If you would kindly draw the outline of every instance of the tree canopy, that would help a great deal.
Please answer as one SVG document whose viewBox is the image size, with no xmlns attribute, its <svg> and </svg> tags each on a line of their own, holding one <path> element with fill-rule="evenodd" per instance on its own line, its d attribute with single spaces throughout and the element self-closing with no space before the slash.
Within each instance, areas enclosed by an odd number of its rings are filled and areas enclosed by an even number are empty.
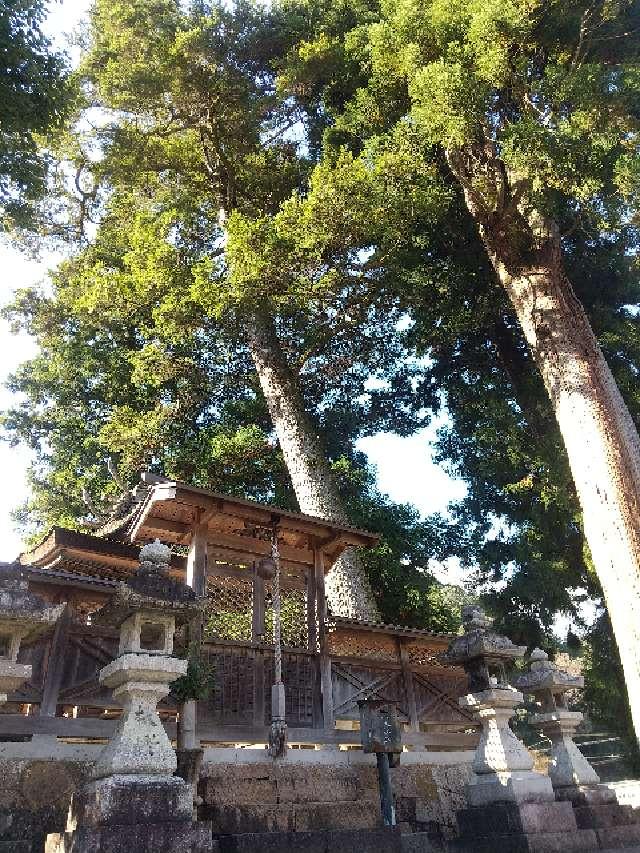
<svg viewBox="0 0 640 853">
<path fill-rule="evenodd" d="M 51 161 L 44 152 L 43 137 L 50 128 L 61 125 L 69 99 L 66 84 L 66 62 L 60 54 L 53 52 L 50 42 L 43 33 L 42 24 L 47 12 L 47 3 L 42 0 L 3 0 L 0 9 L 0 140 L 0 207 L 3 227 L 8 228 L 15 224 L 22 225 L 31 220 L 32 205 L 41 198 L 44 191 L 47 168 Z"/>
<path fill-rule="evenodd" d="M 280 2 L 268 8 L 195 3 L 187 9 L 169 0 L 121 0 L 95 4 L 90 48 L 77 75 L 83 98 L 58 150 L 78 180 L 70 193 L 66 181 L 57 188 L 56 213 L 76 251 L 54 276 L 54 297 L 24 292 L 11 310 L 14 321 L 36 335 L 43 352 L 12 380 L 26 401 L 5 418 L 9 435 L 37 451 L 33 502 L 25 515 L 37 524 L 75 524 L 87 512 L 80 493 L 87 484 L 97 505 L 116 492 L 103 463 L 112 454 L 126 480 L 147 464 L 169 475 L 289 506 L 296 500 L 243 334 L 243 314 L 257 306 L 270 317 L 353 522 L 385 532 L 380 549 L 364 558 L 389 620 L 445 627 L 443 594 L 422 571 L 431 557 L 459 556 L 485 582 L 502 582 L 487 598 L 514 639 L 543 644 L 558 611 L 575 613 L 577 587 L 599 595 L 580 504 L 551 402 L 478 227 L 478 215 L 492 227 L 503 204 L 512 208 L 505 238 L 525 261 L 536 252 L 536 216 L 552 217 L 560 229 L 564 264 L 636 423 L 639 419 L 637 303 L 637 224 L 631 210 L 637 189 L 637 42 L 628 38 L 639 12 L 634 3 L 496 2 L 470 3 Z M 385 429 L 408 434 L 444 406 L 449 418 L 439 438 L 439 459 L 469 484 L 468 496 L 452 510 L 453 524 L 439 518 L 424 520 L 381 496 L 354 445 L 359 436 Z M 467 151 L 468 181 L 454 155 Z M 101 121 L 81 124 L 98 107 Z"/>
</svg>

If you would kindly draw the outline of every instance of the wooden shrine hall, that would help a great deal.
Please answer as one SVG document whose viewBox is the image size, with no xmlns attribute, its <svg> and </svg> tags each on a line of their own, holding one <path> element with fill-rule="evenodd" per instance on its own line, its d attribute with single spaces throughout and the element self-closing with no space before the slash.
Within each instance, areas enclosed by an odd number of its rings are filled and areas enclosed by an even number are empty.
<svg viewBox="0 0 640 853">
<path fill-rule="evenodd" d="M 120 710 L 108 691 L 98 685 L 97 674 L 117 653 L 117 635 L 108 628 L 92 624 L 90 615 L 108 600 L 118 583 L 136 571 L 140 546 L 157 538 L 172 548 L 171 571 L 206 599 L 202 630 L 202 655 L 212 670 L 212 690 L 197 706 L 197 736 L 208 745 L 251 745 L 265 743 L 271 716 L 271 686 L 274 679 L 272 541 L 275 532 L 280 568 L 279 592 L 282 666 L 290 744 L 304 746 L 327 744 L 358 745 L 358 700 L 368 695 L 394 702 L 398 707 L 409 749 L 466 749 L 476 740 L 470 715 L 456 703 L 466 684 L 462 670 L 441 663 L 440 657 L 452 639 L 450 635 L 346 619 L 331 613 L 325 597 L 325 576 L 346 547 L 369 547 L 377 541 L 375 534 L 144 474 L 142 484 L 121 498 L 112 517 L 90 534 L 55 528 L 35 548 L 19 556 L 32 590 L 50 602 L 68 604 L 54 629 L 21 650 L 21 660 L 34 666 L 32 680 L 11 696 L 0 717 L 0 740 L 42 732 L 64 738 L 104 739 L 111 731 Z M 160 708 L 170 735 L 175 731 L 176 705 L 170 695 Z"/>
</svg>

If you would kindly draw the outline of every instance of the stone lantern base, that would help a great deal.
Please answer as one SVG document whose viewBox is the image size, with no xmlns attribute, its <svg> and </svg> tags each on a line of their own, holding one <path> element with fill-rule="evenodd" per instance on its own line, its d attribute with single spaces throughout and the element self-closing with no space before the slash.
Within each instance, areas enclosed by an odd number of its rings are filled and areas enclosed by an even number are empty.
<svg viewBox="0 0 640 853">
<path fill-rule="evenodd" d="M 214 853 L 218 848 L 212 837 L 212 828 L 210 822 L 193 822 L 193 785 L 172 774 L 176 767 L 176 758 L 156 710 L 157 701 L 169 692 L 169 681 L 186 669 L 186 662 L 167 656 L 125 654 L 101 670 L 101 681 L 114 688 L 114 694 L 122 698 L 125 706 L 116 731 L 93 768 L 93 779 L 85 784 L 73 796 L 64 833 L 48 835 L 45 853 L 195 853 Z"/>
<path fill-rule="evenodd" d="M 480 741 L 473 762 L 474 777 L 466 787 L 468 807 L 456 813 L 461 838 L 451 846 L 462 853 L 524 853 L 531 851 L 596 851 L 599 846 L 596 832 L 590 828 L 579 828 L 571 802 L 556 802 L 551 779 L 533 770 L 533 758 L 508 725 L 515 708 L 523 699 L 522 694 L 507 686 L 497 686 L 460 698 L 460 704 L 473 710 L 482 726 Z"/>
<path fill-rule="evenodd" d="M 633 846 L 633 851 L 640 848 L 640 817 L 638 810 L 628 805 L 623 805 L 618 802 L 615 792 L 606 785 L 596 783 L 589 785 L 577 785 L 555 788 L 556 799 L 560 802 L 571 804 L 578 829 L 595 831 L 601 848 L 610 849 Z"/>
<path fill-rule="evenodd" d="M 48 835 L 45 853 L 184 853 L 215 853 L 218 848 L 212 837 L 211 822 L 193 822 L 193 786 L 173 774 L 176 769 L 176 757 L 157 711 L 157 702 L 169 693 L 169 684 L 186 671 L 188 662 L 163 654 L 123 653 L 100 671 L 100 682 L 113 689 L 113 695 L 122 701 L 123 712 L 113 735 L 94 766 L 91 779 L 73 796 L 64 833 Z"/>
<path fill-rule="evenodd" d="M 66 832 L 59 834 L 49 834 L 44 853 L 140 853 L 215 853 L 217 846 L 212 840 L 211 824 L 207 822 L 192 822 L 193 788 L 177 777 L 115 775 L 88 783 L 74 796 L 69 812 Z"/>
</svg>

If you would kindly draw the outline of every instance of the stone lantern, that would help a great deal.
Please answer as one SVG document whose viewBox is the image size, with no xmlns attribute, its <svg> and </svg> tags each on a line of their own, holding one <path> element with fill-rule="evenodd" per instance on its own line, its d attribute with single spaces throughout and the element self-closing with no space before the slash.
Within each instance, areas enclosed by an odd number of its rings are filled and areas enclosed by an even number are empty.
<svg viewBox="0 0 640 853">
<path fill-rule="evenodd" d="M 573 735 L 583 719 L 583 714 L 567 709 L 566 692 L 584 687 L 584 677 L 573 676 L 561 670 L 548 659 L 548 655 L 540 649 L 534 649 L 530 659 L 530 671 L 516 680 L 516 686 L 525 693 L 533 696 L 539 709 L 529 717 L 530 724 L 551 740 L 551 758 L 548 772 L 558 799 L 576 799 L 585 786 L 599 785 L 599 777 L 573 741 Z"/>
<path fill-rule="evenodd" d="M 525 655 L 526 647 L 515 646 L 507 637 L 500 636 L 490 629 L 491 622 L 477 606 L 463 607 L 464 634 L 450 644 L 446 657 L 448 663 L 462 666 L 467 674 L 470 693 L 460 698 L 459 705 L 473 711 L 482 727 L 481 738 L 473 760 L 474 776 L 467 790 L 469 806 L 478 806 L 497 801 L 521 801 L 535 796 L 550 800 L 554 798 L 549 778 L 533 771 L 533 758 L 508 725 L 509 719 L 514 715 L 516 706 L 523 703 L 524 696 L 507 682 L 506 668 Z"/>
<path fill-rule="evenodd" d="M 452 642 L 446 655 L 447 662 L 462 666 L 467 674 L 471 692 L 459 700 L 460 705 L 473 711 L 482 727 L 480 741 L 474 757 L 472 778 L 465 790 L 469 806 L 456 814 L 461 838 L 457 849 L 477 853 L 493 853 L 498 850 L 548 850 L 581 851 L 596 849 L 599 843 L 593 830 L 578 825 L 571 802 L 556 802 L 550 778 L 533 771 L 533 758 L 508 725 L 516 706 L 523 702 L 523 694 L 507 683 L 506 671 L 516 661 L 524 656 L 526 648 L 514 645 L 510 640 L 491 630 L 490 621 L 477 606 L 463 608 L 464 634 Z"/>
<path fill-rule="evenodd" d="M 580 832 L 591 831 L 597 834 L 600 847 L 610 849 L 634 845 L 633 850 L 640 842 L 640 822 L 635 809 L 618 803 L 615 791 L 600 782 L 599 777 L 573 741 L 573 736 L 583 717 L 581 713 L 569 710 L 566 702 L 567 692 L 583 688 L 584 680 L 581 676 L 573 676 L 558 668 L 541 649 L 532 651 L 530 671 L 522 675 L 515 683 L 522 691 L 533 696 L 539 707 L 538 711 L 530 715 L 529 722 L 552 741 L 549 772 L 558 805 L 571 805 Z"/>
<path fill-rule="evenodd" d="M 116 627 L 120 632 L 118 657 L 100 671 L 99 681 L 113 690 L 113 696 L 123 701 L 123 714 L 114 736 L 98 759 L 92 774 L 95 779 L 117 774 L 138 775 L 160 775 L 173 774 L 176 768 L 176 757 L 156 710 L 158 702 L 169 694 L 171 682 L 187 672 L 187 661 L 173 656 L 173 644 L 175 628 L 193 619 L 200 612 L 194 591 L 189 587 L 172 579 L 167 573 L 171 549 L 157 541 L 142 547 L 140 554 L 140 568 L 128 584 L 121 584 L 112 600 L 95 615 L 94 624 Z"/>
<path fill-rule="evenodd" d="M 20 566 L 3 564 L 0 568 L 0 705 L 7 702 L 8 694 L 18 689 L 32 676 L 32 666 L 18 663 L 17 659 L 21 644 L 25 640 L 30 641 L 54 625 L 66 605 L 50 606 L 37 596 L 29 592 L 26 579 Z"/>
<path fill-rule="evenodd" d="M 174 773 L 177 767 L 176 756 L 157 712 L 157 703 L 169 694 L 171 682 L 187 672 L 188 662 L 173 656 L 174 629 L 198 617 L 201 605 L 192 589 L 169 575 L 170 548 L 157 541 L 141 548 L 139 569 L 127 584 L 121 584 L 110 602 L 93 616 L 93 624 L 116 627 L 120 633 L 118 657 L 100 671 L 99 679 L 122 702 L 123 712 L 113 735 L 94 765 L 90 781 L 75 794 L 70 809 L 66 833 L 48 836 L 47 853 L 66 853 L 106 849 L 116 851 L 134 850 L 138 853 L 151 853 L 161 849 L 169 853 L 203 853 L 212 849 L 211 825 L 192 821 L 193 789 Z"/>
</svg>

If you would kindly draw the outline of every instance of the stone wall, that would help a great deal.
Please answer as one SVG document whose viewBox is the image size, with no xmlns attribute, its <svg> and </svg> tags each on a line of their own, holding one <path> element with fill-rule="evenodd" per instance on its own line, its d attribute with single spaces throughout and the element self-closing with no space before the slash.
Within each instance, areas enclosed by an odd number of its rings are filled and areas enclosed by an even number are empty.
<svg viewBox="0 0 640 853">
<path fill-rule="evenodd" d="M 201 818 L 212 821 L 214 832 L 223 835 L 244 832 L 295 831 L 299 832 L 318 829 L 370 829 L 381 824 L 375 757 L 355 750 L 290 750 L 285 761 L 277 765 L 265 760 L 264 751 L 244 749 L 232 750 L 206 749 L 199 790 L 202 799 Z M 397 820 L 409 825 L 413 831 L 427 831 L 435 837 L 449 838 L 455 835 L 455 812 L 464 805 L 463 789 L 470 776 L 471 753 L 409 753 L 402 754 L 400 767 L 392 769 L 392 781 L 396 798 Z"/>
<path fill-rule="evenodd" d="M 35 742 L 23 744 L 0 743 L 0 853 L 42 853 L 46 835 L 50 832 L 59 832 L 63 830 L 72 793 L 85 778 L 91 765 L 83 751 L 72 748 L 62 749 L 55 744 L 39 744 Z M 44 758 L 47 753 L 58 757 Z"/>
<path fill-rule="evenodd" d="M 355 750 L 291 750 L 280 765 L 266 759 L 263 749 L 226 749 L 206 749 L 198 790 L 203 800 L 200 818 L 213 820 L 215 833 L 224 834 L 278 830 L 301 831 L 319 829 L 345 829 L 372 828 L 379 825 L 380 814 L 374 757 Z M 102 747 L 98 745 L 70 745 L 49 738 L 36 739 L 30 743 L 0 742 L 0 853 L 43 853 L 46 833 L 63 831 L 72 793 L 85 778 Z M 455 811 L 463 805 L 463 787 L 469 776 L 472 753 L 409 753 L 403 753 L 401 767 L 392 769 L 398 820 L 438 837 L 450 837 L 455 834 Z"/>
</svg>

